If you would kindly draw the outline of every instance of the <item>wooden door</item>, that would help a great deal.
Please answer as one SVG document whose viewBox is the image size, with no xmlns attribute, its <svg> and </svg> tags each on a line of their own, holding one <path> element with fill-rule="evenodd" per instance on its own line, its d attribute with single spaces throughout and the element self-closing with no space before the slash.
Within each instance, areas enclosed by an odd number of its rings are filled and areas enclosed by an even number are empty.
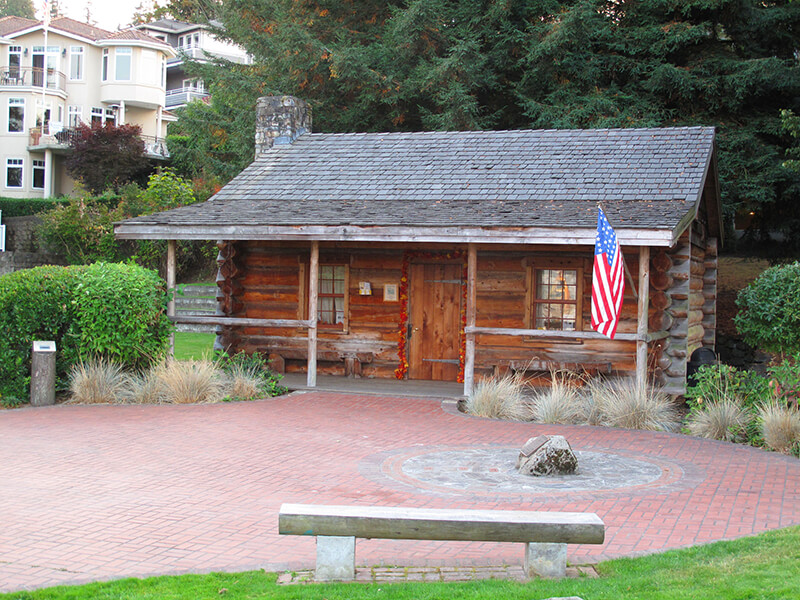
<svg viewBox="0 0 800 600">
<path fill-rule="evenodd" d="M 408 345 L 409 379 L 456 381 L 458 376 L 461 322 L 462 282 L 463 267 L 459 264 L 426 264 L 410 264 L 409 299 L 409 341 Z"/>
</svg>

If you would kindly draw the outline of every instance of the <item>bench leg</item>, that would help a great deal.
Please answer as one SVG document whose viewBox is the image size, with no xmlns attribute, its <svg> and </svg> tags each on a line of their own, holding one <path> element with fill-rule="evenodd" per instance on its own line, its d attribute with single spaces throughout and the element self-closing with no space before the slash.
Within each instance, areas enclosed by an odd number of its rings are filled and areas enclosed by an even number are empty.
<svg viewBox="0 0 800 600">
<path fill-rule="evenodd" d="M 333 581 L 337 580 L 344 581 L 355 579 L 355 537 L 345 536 L 316 536 L 317 551 L 315 581 Z"/>
<path fill-rule="evenodd" d="M 525 543 L 525 555 L 524 570 L 527 577 L 532 578 L 536 577 L 551 578 L 563 578 L 566 574 L 566 565 L 567 545 L 559 543 Z"/>
</svg>

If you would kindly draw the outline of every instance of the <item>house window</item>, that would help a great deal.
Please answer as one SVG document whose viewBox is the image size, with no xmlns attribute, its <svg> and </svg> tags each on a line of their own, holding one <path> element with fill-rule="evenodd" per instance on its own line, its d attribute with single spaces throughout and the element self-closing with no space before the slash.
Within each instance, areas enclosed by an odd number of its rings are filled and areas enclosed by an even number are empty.
<svg viewBox="0 0 800 600">
<path fill-rule="evenodd" d="M 348 284 L 348 269 L 346 265 L 319 265 L 318 323 L 322 326 L 328 326 L 347 329 L 347 320 L 348 300 L 347 296 Z"/>
<path fill-rule="evenodd" d="M 24 132 L 24 122 L 25 102 L 24 98 L 9 98 L 8 103 L 8 108 L 7 131 L 10 133 L 20 133 Z"/>
<path fill-rule="evenodd" d="M 107 108 L 105 111 L 105 125 L 110 126 L 116 126 L 117 115 L 116 110 Z"/>
<path fill-rule="evenodd" d="M 84 64 L 84 46 L 70 46 L 70 80 L 75 81 L 83 80 Z"/>
<path fill-rule="evenodd" d="M 103 122 L 104 114 L 104 108 L 93 107 L 91 110 L 91 126 L 102 126 Z"/>
<path fill-rule="evenodd" d="M 127 81 L 131 80 L 132 48 L 126 47 L 121 47 L 115 49 L 115 56 L 116 60 L 115 65 L 115 80 L 120 81 Z"/>
<path fill-rule="evenodd" d="M 74 128 L 78 126 L 82 121 L 82 107 L 79 105 L 69 105 L 67 109 L 68 121 L 68 127 Z"/>
<path fill-rule="evenodd" d="M 102 61 L 101 76 L 101 81 L 107 81 L 108 79 L 109 54 L 109 49 L 103 49 Z"/>
<path fill-rule="evenodd" d="M 35 189 L 44 189 L 45 179 L 45 160 L 33 160 L 32 163 L 33 167 L 32 176 L 32 187 Z"/>
<path fill-rule="evenodd" d="M 24 160 L 21 158 L 8 158 L 6 162 L 6 171 L 5 188 L 23 188 L 23 170 Z"/>
<path fill-rule="evenodd" d="M 23 50 L 21 46 L 10 46 L 8 51 L 9 61 L 9 70 L 8 75 L 9 79 L 18 80 L 21 78 L 21 68 L 22 54 Z"/>
<path fill-rule="evenodd" d="M 568 268 L 561 269 L 545 268 L 533 268 L 533 287 L 531 313 L 532 329 L 574 331 L 580 329 L 581 301 L 581 292 L 580 287 L 581 270 Z"/>
</svg>

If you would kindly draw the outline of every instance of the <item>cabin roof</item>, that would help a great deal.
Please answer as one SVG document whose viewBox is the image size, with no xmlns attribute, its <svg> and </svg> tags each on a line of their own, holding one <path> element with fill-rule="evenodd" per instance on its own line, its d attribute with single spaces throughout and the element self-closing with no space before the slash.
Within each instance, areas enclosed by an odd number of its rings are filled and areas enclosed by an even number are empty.
<svg viewBox="0 0 800 600">
<path fill-rule="evenodd" d="M 649 129 L 549 130 L 334 134 L 304 134 L 291 144 L 277 145 L 264 153 L 206 203 L 125 221 L 116 228 L 119 237 L 144 237 L 147 230 L 162 237 L 195 230 L 213 239 L 212 230 L 241 239 L 277 239 L 279 228 L 304 228 L 341 237 L 356 228 L 392 228 L 406 232 L 424 229 L 434 238 L 436 228 L 492 229 L 582 232 L 578 237 L 593 244 L 598 202 L 602 204 L 610 222 L 627 243 L 649 231 L 662 240 L 674 240 L 697 213 L 712 162 L 715 129 L 703 126 Z"/>
</svg>

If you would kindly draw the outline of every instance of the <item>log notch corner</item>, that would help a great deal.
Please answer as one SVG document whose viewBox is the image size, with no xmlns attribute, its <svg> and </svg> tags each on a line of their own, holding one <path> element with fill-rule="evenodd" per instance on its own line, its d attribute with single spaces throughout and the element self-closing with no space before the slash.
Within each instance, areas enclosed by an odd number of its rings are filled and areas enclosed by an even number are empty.
<svg viewBox="0 0 800 600">
<path fill-rule="evenodd" d="M 221 241 L 217 243 L 219 250 L 217 261 L 218 268 L 216 283 L 218 287 L 216 295 L 217 305 L 216 315 L 228 317 L 244 316 L 244 303 L 239 299 L 244 290 L 239 277 L 242 272 L 240 261 L 241 244 L 230 241 Z M 216 338 L 214 346 L 214 350 L 234 353 L 238 345 L 238 333 L 236 327 L 218 325 L 216 329 Z"/>
</svg>

